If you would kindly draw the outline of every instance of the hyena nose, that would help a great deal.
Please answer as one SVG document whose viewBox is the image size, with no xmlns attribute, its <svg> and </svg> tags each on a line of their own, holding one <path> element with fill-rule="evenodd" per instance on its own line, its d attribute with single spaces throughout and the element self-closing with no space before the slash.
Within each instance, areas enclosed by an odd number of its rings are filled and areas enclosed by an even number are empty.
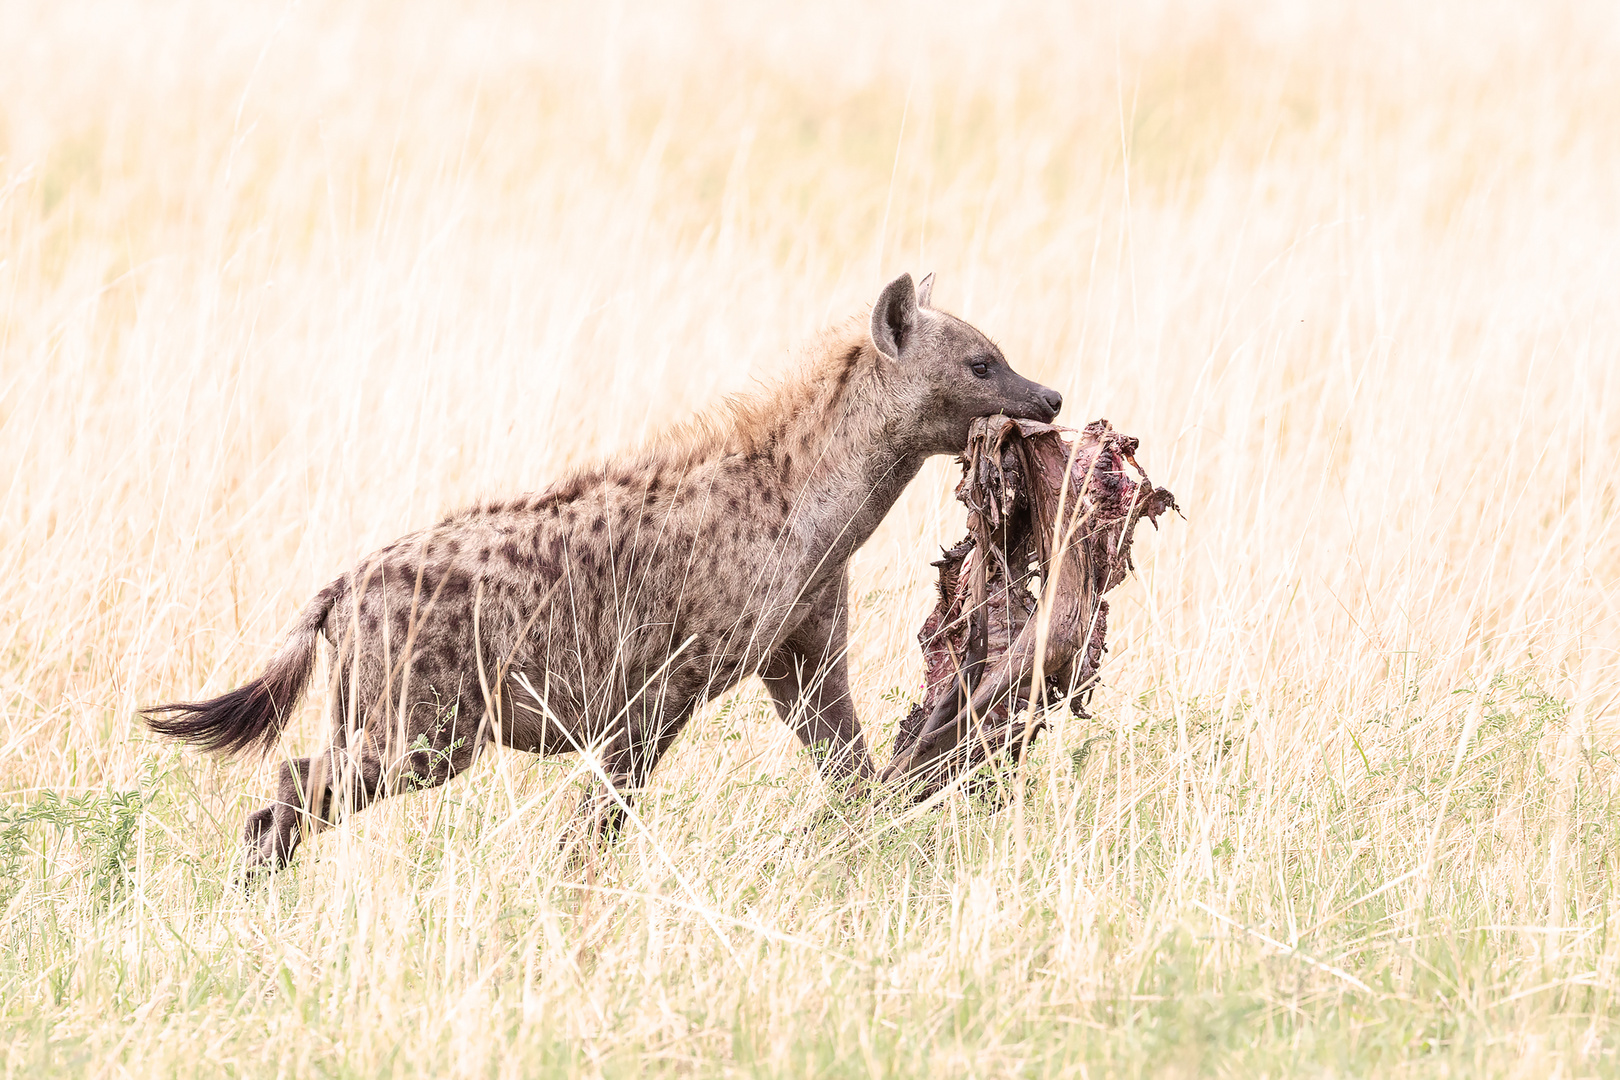
<svg viewBox="0 0 1620 1080">
<path fill-rule="evenodd" d="M 1051 412 L 1054 419 L 1060 411 L 1063 403 L 1063 397 L 1058 391 L 1048 388 L 1043 388 L 1038 395 Z"/>
</svg>

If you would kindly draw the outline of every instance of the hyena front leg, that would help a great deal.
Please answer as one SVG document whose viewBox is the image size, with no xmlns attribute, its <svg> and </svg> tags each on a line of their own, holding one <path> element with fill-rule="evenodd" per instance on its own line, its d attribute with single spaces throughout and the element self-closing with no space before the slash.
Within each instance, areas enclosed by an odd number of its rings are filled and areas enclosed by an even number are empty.
<svg viewBox="0 0 1620 1080">
<path fill-rule="evenodd" d="M 875 773 L 849 690 L 847 658 L 847 579 L 842 577 L 824 589 L 809 615 L 771 657 L 760 673 L 781 718 L 792 728 L 804 744 L 818 753 L 818 769 L 825 779 L 839 783 L 872 779 Z"/>
</svg>

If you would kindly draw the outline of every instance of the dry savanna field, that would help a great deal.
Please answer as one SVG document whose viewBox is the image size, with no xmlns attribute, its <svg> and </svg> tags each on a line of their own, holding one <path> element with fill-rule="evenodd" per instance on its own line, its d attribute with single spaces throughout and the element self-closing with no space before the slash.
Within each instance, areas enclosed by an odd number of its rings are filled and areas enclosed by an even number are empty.
<svg viewBox="0 0 1620 1080">
<path fill-rule="evenodd" d="M 839 4 L 60 3 L 0 4 L 0 1063 L 4 1076 L 771 1076 L 1598 1075 L 1620 1072 L 1620 491 L 1620 22 L 1608 4 Z M 1141 462 L 1186 511 L 1137 537 L 1138 574 L 1113 594 L 1112 648 L 1090 719 L 1054 718 L 1003 810 L 959 794 L 907 811 L 835 805 L 755 681 L 708 706 L 659 769 L 623 842 L 581 864 L 558 852 L 587 764 L 495 751 L 450 786 L 391 799 L 309 842 L 292 867 L 255 890 L 234 887 L 242 816 L 269 796 L 275 759 L 218 761 L 155 740 L 137 708 L 222 691 L 259 672 L 307 596 L 367 552 L 478 498 L 528 491 L 784 372 L 823 328 L 863 312 L 890 277 L 934 270 L 936 303 L 983 326 L 1022 372 L 1063 391 L 1067 423 L 1103 417 L 1143 440 Z M 882 757 L 920 682 L 917 628 L 931 603 L 931 559 L 963 530 L 953 464 L 928 465 L 856 560 L 851 657 L 858 706 Z M 324 692 L 287 729 L 282 753 L 316 749 Z"/>
</svg>

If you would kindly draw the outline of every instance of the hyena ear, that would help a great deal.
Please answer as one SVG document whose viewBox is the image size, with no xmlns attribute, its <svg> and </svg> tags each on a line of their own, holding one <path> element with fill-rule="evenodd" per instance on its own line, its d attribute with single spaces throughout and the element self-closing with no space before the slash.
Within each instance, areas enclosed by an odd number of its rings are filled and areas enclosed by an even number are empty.
<svg viewBox="0 0 1620 1080">
<path fill-rule="evenodd" d="M 892 361 L 896 361 L 909 352 L 915 334 L 917 322 L 918 296 L 911 276 L 907 272 L 885 286 L 871 313 L 870 334 L 873 343 L 880 354 Z"/>
<path fill-rule="evenodd" d="M 931 293 L 935 278 L 934 272 L 930 272 L 923 277 L 916 290 L 917 303 L 919 307 L 932 307 L 931 300 Z"/>
</svg>

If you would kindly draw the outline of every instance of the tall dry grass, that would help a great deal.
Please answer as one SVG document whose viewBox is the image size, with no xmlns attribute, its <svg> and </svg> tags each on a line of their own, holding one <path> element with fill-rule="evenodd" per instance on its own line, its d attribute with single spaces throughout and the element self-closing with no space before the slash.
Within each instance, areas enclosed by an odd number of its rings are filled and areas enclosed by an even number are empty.
<svg viewBox="0 0 1620 1080">
<path fill-rule="evenodd" d="M 0 38 L 0 644 L 0 1044 L 6 1075 L 492 1075 L 754 1072 L 773 1074 L 1598 1074 L 1617 1069 L 1616 757 L 1620 281 L 1620 25 L 1605 5 L 1401 4 L 867 5 L 272 5 L 7 3 Z M 706 709 L 661 769 L 630 837 L 581 872 L 555 852 L 583 767 L 497 753 L 447 789 L 394 799 L 318 839 L 264 891 L 228 887 L 242 813 L 268 794 L 269 768 L 188 757 L 143 735 L 136 706 L 224 688 L 256 671 L 307 594 L 360 554 L 481 495 L 540 487 L 574 462 L 621 448 L 785 364 L 794 348 L 903 270 L 938 271 L 937 301 L 995 334 L 1018 368 L 1063 390 L 1071 423 L 1103 415 L 1144 440 L 1143 463 L 1181 496 L 1187 519 L 1141 539 L 1139 576 L 1114 599 L 1114 648 L 1092 720 L 1057 724 L 1008 811 L 957 800 L 907 815 L 818 816 L 826 796 L 756 688 Z M 884 742 L 919 677 L 913 633 L 929 603 L 928 558 L 961 527 L 945 462 L 928 468 L 857 560 L 853 666 L 861 714 Z M 306 753 L 320 734 L 317 702 L 287 737 Z"/>
</svg>

